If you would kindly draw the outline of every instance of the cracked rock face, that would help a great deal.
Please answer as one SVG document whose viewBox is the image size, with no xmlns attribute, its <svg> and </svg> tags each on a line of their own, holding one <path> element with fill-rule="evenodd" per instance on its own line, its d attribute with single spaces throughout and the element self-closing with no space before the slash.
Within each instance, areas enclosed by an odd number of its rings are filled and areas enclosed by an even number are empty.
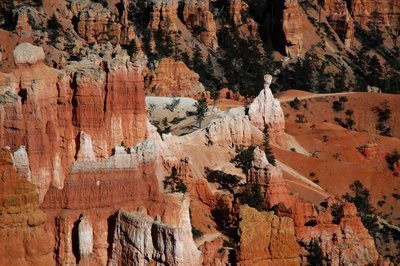
<svg viewBox="0 0 400 266">
<path fill-rule="evenodd" d="M 240 217 L 239 230 L 240 240 L 238 252 L 238 265 L 300 265 L 300 259 L 299 255 L 300 247 L 296 241 L 294 224 L 292 219 L 288 217 L 280 217 L 273 214 L 273 212 L 259 212 L 255 209 L 245 205 L 240 207 Z"/>
<path fill-rule="evenodd" d="M 174 226 L 163 224 L 158 221 L 154 221 L 149 217 L 139 213 L 130 213 L 120 210 L 117 217 L 112 250 L 112 256 L 109 262 L 111 266 L 124 264 L 135 265 L 148 265 L 149 262 L 158 265 L 201 265 L 202 258 L 201 253 L 197 248 L 192 237 L 189 213 L 189 204 L 188 200 L 183 200 L 179 213 L 180 217 L 178 223 Z"/>
</svg>

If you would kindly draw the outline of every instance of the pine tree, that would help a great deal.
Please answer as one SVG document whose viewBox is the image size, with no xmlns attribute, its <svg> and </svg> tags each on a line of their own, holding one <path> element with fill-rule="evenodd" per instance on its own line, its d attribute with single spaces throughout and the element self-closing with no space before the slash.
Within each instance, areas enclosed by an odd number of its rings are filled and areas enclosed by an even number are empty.
<svg viewBox="0 0 400 266">
<path fill-rule="evenodd" d="M 198 45 L 196 45 L 193 52 L 193 57 L 192 61 L 193 69 L 196 71 L 194 72 L 200 73 L 204 68 L 203 59 L 201 51 Z"/>
<path fill-rule="evenodd" d="M 196 120 L 198 124 L 198 126 L 200 129 L 205 116 L 208 109 L 207 101 L 203 96 L 203 98 L 198 100 L 194 105 L 194 106 L 196 109 Z"/>
<path fill-rule="evenodd" d="M 377 222 L 377 218 L 375 213 L 375 209 L 371 203 L 370 192 L 363 185 L 359 180 L 357 180 L 349 186 L 351 190 L 353 195 L 347 193 L 343 197 L 349 202 L 354 203 L 357 208 L 357 214 L 361 219 L 363 224 L 367 229 L 372 236 L 375 236 L 378 228 Z"/>
</svg>

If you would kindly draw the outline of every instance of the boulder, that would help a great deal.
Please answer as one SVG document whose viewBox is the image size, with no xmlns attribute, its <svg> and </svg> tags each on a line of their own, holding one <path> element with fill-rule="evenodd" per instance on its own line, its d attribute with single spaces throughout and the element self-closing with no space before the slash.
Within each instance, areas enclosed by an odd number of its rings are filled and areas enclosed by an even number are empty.
<svg viewBox="0 0 400 266">
<path fill-rule="evenodd" d="M 45 57 L 45 54 L 43 49 L 44 48 L 35 46 L 29 43 L 21 43 L 15 48 L 13 53 L 14 57 L 14 61 L 17 66 L 31 66 L 44 61 Z"/>
</svg>

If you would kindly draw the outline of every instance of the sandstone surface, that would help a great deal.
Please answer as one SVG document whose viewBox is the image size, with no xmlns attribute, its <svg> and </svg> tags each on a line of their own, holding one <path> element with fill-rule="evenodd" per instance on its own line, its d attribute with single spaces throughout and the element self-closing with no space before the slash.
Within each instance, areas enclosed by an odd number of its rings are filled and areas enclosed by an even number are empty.
<svg viewBox="0 0 400 266">
<path fill-rule="evenodd" d="M 13 166 L 11 155 L 8 150 L 0 150 L 0 237 L 2 241 L 0 243 L 0 265 L 52 265 L 53 261 L 53 252 L 52 254 L 53 241 L 52 237 L 43 230 L 43 224 L 46 220 L 46 214 L 39 209 L 39 198 L 34 185 L 18 175 Z"/>
<path fill-rule="evenodd" d="M 112 256 L 110 262 L 111 265 L 131 264 L 140 265 L 146 265 L 152 263 L 174 265 L 200 265 L 202 260 L 201 253 L 197 248 L 192 238 L 189 214 L 188 202 L 184 201 L 180 210 L 181 216 L 178 224 L 174 227 L 163 224 L 157 221 L 153 221 L 148 217 L 138 214 L 119 211 L 116 222 L 116 227 L 114 235 Z"/>
<path fill-rule="evenodd" d="M 109 59 L 104 59 L 92 54 L 89 59 L 73 63 L 66 67 L 64 71 L 60 72 L 44 65 L 34 64 L 28 69 L 22 67 L 18 68 L 4 81 L 14 85 L 8 90 L 20 96 L 20 101 L 2 104 L 1 123 L 1 145 L 9 145 L 14 152 L 20 145 L 24 145 L 27 151 L 32 182 L 38 187 L 41 200 L 51 184 L 58 188 L 62 188 L 70 165 L 75 160 L 76 152 L 81 151 L 78 155 L 79 159 L 105 158 L 111 155 L 113 147 L 122 141 L 127 145 L 131 146 L 146 138 L 146 115 L 144 97 L 142 69 L 132 65 L 127 57 L 119 56 Z M 34 61 L 29 57 L 22 60 L 23 46 L 34 47 L 33 45 L 22 45 L 16 49 L 16 61 L 22 63 L 29 62 L 34 63 L 42 59 L 43 50 L 37 46 L 33 50 L 40 51 L 38 56 L 34 56 Z M 79 135 L 82 130 L 91 137 L 91 146 L 89 140 L 84 138 L 80 141 Z M 102 68 L 107 64 L 107 71 Z M 92 146 L 94 155 L 89 147 Z"/>
<path fill-rule="evenodd" d="M 270 137 L 272 141 L 278 144 L 283 144 L 283 137 L 285 124 L 284 115 L 278 99 L 275 99 L 270 88 L 272 80 L 272 76 L 267 74 L 264 78 L 264 89 L 260 93 L 249 106 L 249 110 L 248 112 L 250 120 L 253 124 L 263 132 L 268 128 Z"/>
<path fill-rule="evenodd" d="M 192 97 L 204 92 L 204 87 L 199 81 L 199 75 L 187 67 L 184 62 L 180 61 L 176 61 L 171 58 L 163 58 L 159 63 L 154 75 L 150 77 L 151 81 L 149 87 L 151 88 L 146 89 L 147 95 L 166 96 L 183 96 Z"/>
<path fill-rule="evenodd" d="M 300 265 L 300 256 L 299 258 L 300 247 L 296 241 L 294 224 L 292 219 L 288 217 L 281 217 L 277 216 L 272 212 L 260 212 L 246 205 L 240 207 L 240 216 L 239 231 L 240 241 L 238 251 L 238 265 Z"/>
</svg>

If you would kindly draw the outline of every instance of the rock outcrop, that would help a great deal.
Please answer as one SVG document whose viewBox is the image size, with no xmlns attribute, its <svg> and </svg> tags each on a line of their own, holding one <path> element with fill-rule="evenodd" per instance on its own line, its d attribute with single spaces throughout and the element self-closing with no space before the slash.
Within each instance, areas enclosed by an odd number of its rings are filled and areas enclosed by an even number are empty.
<svg viewBox="0 0 400 266">
<path fill-rule="evenodd" d="M 296 57 L 300 55 L 303 49 L 303 20 L 305 15 L 299 4 L 298 0 L 284 0 L 284 6 L 282 22 L 282 26 L 285 38 L 285 50 L 286 54 L 290 57 Z"/>
<path fill-rule="evenodd" d="M 95 157 L 100 159 L 109 157 L 112 153 L 114 146 L 122 141 L 129 146 L 133 146 L 146 138 L 146 113 L 145 109 L 143 68 L 133 66 L 130 62 L 128 56 L 115 54 L 103 59 L 96 55 L 91 55 L 80 62 L 76 62 L 69 65 L 61 72 L 40 63 L 44 58 L 43 49 L 28 44 L 20 44 L 15 50 L 15 60 L 18 66 L 11 74 L 1 74 L 1 88 L 8 88 L 2 92 L 5 100 L 0 107 L 0 146 L 8 145 L 14 151 L 24 144 L 28 156 L 32 182 L 38 187 L 41 200 L 50 185 L 58 188 L 62 188 L 70 166 L 76 157 L 87 159 L 93 159 L 93 153 L 87 150 L 91 143 L 86 137 L 80 141 L 82 130 L 90 136 Z M 8 101 L 10 94 L 19 96 L 17 101 Z"/>
<path fill-rule="evenodd" d="M 249 120 L 247 116 L 243 116 L 239 114 L 237 115 L 227 115 L 222 118 L 213 120 L 201 133 L 204 133 L 204 144 L 214 146 L 228 147 L 249 146 L 262 140 L 262 134 Z"/>
<path fill-rule="evenodd" d="M 46 219 L 46 214 L 39 209 L 39 198 L 34 185 L 18 175 L 13 167 L 13 163 L 10 152 L 6 150 L 1 150 L 0 153 L 0 252 L 0 265 L 53 265 L 53 242 L 52 237 L 43 230 L 42 226 Z"/>
<path fill-rule="evenodd" d="M 17 171 L 19 175 L 25 178 L 29 181 L 31 182 L 31 175 L 29 161 L 25 146 L 20 146 L 18 150 L 15 151 L 12 155 L 14 166 Z"/>
<path fill-rule="evenodd" d="M 15 27 L 15 29 L 17 33 L 20 37 L 24 37 L 28 36 L 32 33 L 32 29 L 29 23 L 28 13 L 26 9 L 20 9 L 17 15 L 17 23 Z"/>
<path fill-rule="evenodd" d="M 103 5 L 99 3 L 93 3 L 90 1 L 76 1 L 71 1 L 70 8 L 71 12 L 70 16 L 76 23 L 76 31 L 80 37 L 84 39 L 89 44 L 100 42 L 105 42 L 109 41 L 114 44 L 121 43 L 122 35 L 122 25 L 117 22 L 117 16 L 111 13 L 109 9 L 103 7 Z"/>
<path fill-rule="evenodd" d="M 172 40 L 176 40 L 177 36 L 176 35 L 179 31 L 187 36 L 191 35 L 189 31 L 178 17 L 178 1 L 174 0 L 170 1 L 161 0 L 159 1 L 155 1 L 150 16 L 150 21 L 148 27 L 152 31 L 152 35 L 151 46 L 154 49 L 156 46 L 154 37 L 157 33 L 165 37 L 167 34 Z"/>
<path fill-rule="evenodd" d="M 325 1 L 324 6 L 326 12 L 326 16 L 329 22 L 329 23 L 338 35 L 341 40 L 347 48 L 351 48 L 352 42 L 354 38 L 354 22 L 351 16 L 347 7 L 347 1 L 339 0 L 332 0 L 328 1 Z"/>
<path fill-rule="evenodd" d="M 83 260 L 93 252 L 93 228 L 90 223 L 86 218 L 85 215 L 81 215 L 79 222 L 78 229 L 79 249 L 79 254 L 80 256 Z"/>
<path fill-rule="evenodd" d="M 189 205 L 188 200 L 184 200 L 182 204 L 182 208 L 179 212 L 181 216 L 178 220 L 178 224 L 170 226 L 162 223 L 158 221 L 154 221 L 150 218 L 138 213 L 128 213 L 123 211 L 119 211 L 116 221 L 111 258 L 109 262 L 110 265 L 119 265 L 123 264 L 146 265 L 149 263 L 173 265 L 200 265 L 202 260 L 201 254 L 194 242 L 192 237 L 189 213 Z"/>
<path fill-rule="evenodd" d="M 240 240 L 237 255 L 238 265 L 300 265 L 300 248 L 296 240 L 294 224 L 292 219 L 288 217 L 281 217 L 277 216 L 272 212 L 259 212 L 255 209 L 245 205 L 240 207 L 239 216 L 240 214 L 239 233 Z"/>
<path fill-rule="evenodd" d="M 284 115 L 278 99 L 274 98 L 270 87 L 272 80 L 272 75 L 265 75 L 264 80 L 264 89 L 260 93 L 249 106 L 249 110 L 248 112 L 250 120 L 253 124 L 263 132 L 268 128 L 269 134 L 272 142 L 279 144 L 284 144 L 283 142 L 285 124 Z"/>
<path fill-rule="evenodd" d="M 171 58 L 163 58 L 159 63 L 157 68 L 154 73 L 150 78 L 151 82 L 148 89 L 145 90 L 148 95 L 165 96 L 170 96 L 175 97 L 179 96 L 183 97 L 186 96 L 191 97 L 196 96 L 201 93 L 205 91 L 203 85 L 199 81 L 199 76 L 196 72 L 192 71 L 186 66 L 184 62 L 180 61 L 176 61 Z"/>
<path fill-rule="evenodd" d="M 373 240 L 357 215 L 357 211 L 354 205 L 349 203 L 344 204 L 331 198 L 329 198 L 323 207 L 318 207 L 310 203 L 304 201 L 290 193 L 286 183 L 282 176 L 282 170 L 269 164 L 264 152 L 257 148 L 254 151 L 254 159 L 246 182 L 260 184 L 265 200 L 266 208 L 274 210 L 276 214 L 282 217 L 291 217 L 294 222 L 295 234 L 296 238 L 303 250 L 298 254 L 304 254 L 309 250 L 314 241 L 319 245 L 326 256 L 328 262 L 336 265 L 341 264 L 350 264 L 359 262 L 363 265 L 370 263 L 376 263 L 378 260 L 378 254 Z"/>
<path fill-rule="evenodd" d="M 286 208 L 293 206 L 294 198 L 289 194 L 289 190 L 286 183 L 283 178 L 282 171 L 278 168 L 269 163 L 264 152 L 257 147 L 253 154 L 254 158 L 247 176 L 247 183 L 259 184 L 261 185 L 264 196 L 267 199 L 266 204 L 267 210 L 279 204 L 284 204 Z"/>
<path fill-rule="evenodd" d="M 311 245 L 314 240 L 320 246 L 322 251 L 326 256 L 328 262 L 336 265 L 341 264 L 346 265 L 355 264 L 364 265 L 378 263 L 379 256 L 373 240 L 357 215 L 357 210 L 354 204 L 348 203 L 343 204 L 337 203 L 332 199 L 328 199 L 326 209 L 318 209 L 310 204 L 304 203 L 299 203 L 293 208 L 294 212 L 293 216 L 296 228 L 296 236 L 301 245 L 306 247 Z"/>
<path fill-rule="evenodd" d="M 185 1 L 183 13 L 183 18 L 186 26 L 192 34 L 198 38 L 205 46 L 214 50 L 218 49 L 217 29 L 216 24 L 214 20 L 213 14 L 209 11 L 209 1 L 189 0 L 190 1 Z"/>
<path fill-rule="evenodd" d="M 360 147 L 359 148 L 360 153 L 368 160 L 371 160 L 375 158 L 379 152 L 379 147 L 377 143 L 368 143 L 364 145 L 363 145 Z"/>
<path fill-rule="evenodd" d="M 369 22 L 377 23 L 383 26 L 389 26 L 393 27 L 398 24 L 398 20 L 400 16 L 400 0 L 393 0 L 375 1 L 371 0 L 367 1 L 357 0 L 347 1 L 350 12 L 355 22 L 359 23 L 363 26 L 368 26 Z"/>
</svg>

